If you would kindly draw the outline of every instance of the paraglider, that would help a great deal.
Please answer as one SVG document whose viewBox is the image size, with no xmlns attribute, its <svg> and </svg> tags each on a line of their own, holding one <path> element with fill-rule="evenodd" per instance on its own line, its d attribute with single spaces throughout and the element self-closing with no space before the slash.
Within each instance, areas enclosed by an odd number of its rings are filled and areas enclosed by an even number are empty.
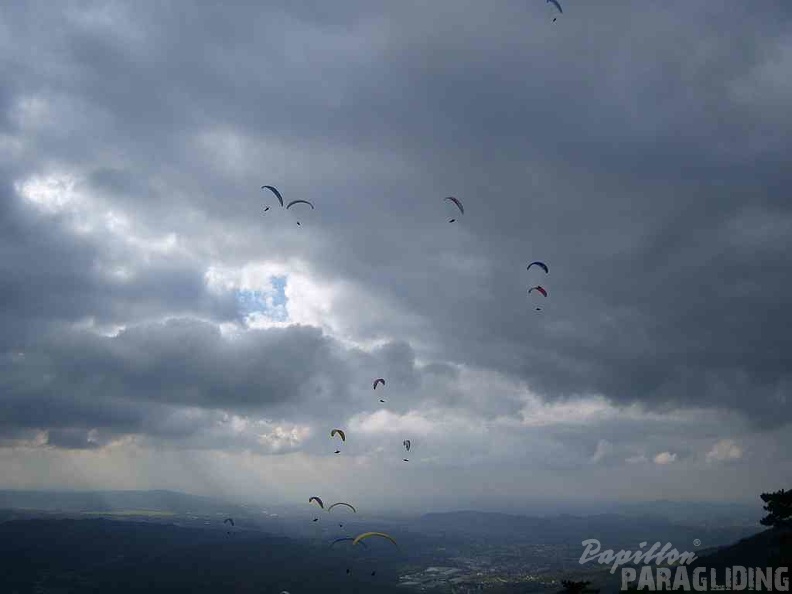
<svg viewBox="0 0 792 594">
<path fill-rule="evenodd" d="M 403 441 L 403 445 L 409 453 L 411 446 L 411 441 L 408 439 Z"/>
<path fill-rule="evenodd" d="M 461 202 L 456 198 L 451 196 L 452 197 L 447 197 L 443 199 L 445 200 L 452 201 L 457 207 L 462 215 L 463 213 L 464 215 L 464 208 Z M 453 218 L 449 220 L 449 223 L 455 222 L 456 220 L 457 219 Z"/>
<path fill-rule="evenodd" d="M 330 545 L 331 548 L 336 544 L 340 542 L 351 541 L 349 542 L 354 542 L 354 538 L 352 537 L 342 537 L 334 540 Z M 360 544 L 361 544 L 365 547 L 363 548 L 368 548 L 365 543 L 361 542 Z"/>
<path fill-rule="evenodd" d="M 274 193 L 277 198 L 282 208 L 284 206 L 284 202 L 282 197 L 279 191 L 273 186 L 267 185 L 265 185 L 260 188 L 263 189 L 268 189 L 273 193 Z M 268 206 L 265 210 L 265 213 L 269 208 Z"/>
<path fill-rule="evenodd" d="M 334 508 L 334 507 L 342 505 L 347 507 L 351 509 L 352 511 L 356 513 L 356 511 L 355 507 L 348 503 L 344 502 L 338 502 L 333 504 L 328 507 L 328 512 Z"/>
<path fill-rule="evenodd" d="M 287 211 L 289 209 L 296 204 L 306 204 L 310 206 L 312 210 L 315 209 L 314 205 L 310 202 L 309 201 L 300 199 L 301 200 L 294 200 L 289 203 L 286 207 Z M 301 227 L 301 225 L 299 221 L 297 221 L 297 225 Z"/>
<path fill-rule="evenodd" d="M 295 200 L 290 202 L 286 207 L 287 210 L 293 206 L 293 205 L 301 203 L 307 204 L 312 208 L 310 209 L 315 209 L 314 205 L 310 202 L 306 200 L 298 199 L 300 200 Z"/>
<path fill-rule="evenodd" d="M 226 523 L 230 523 L 232 527 L 235 526 L 234 521 L 232 518 L 227 518 L 224 520 L 224 524 Z"/>
<path fill-rule="evenodd" d="M 546 272 L 544 273 L 549 273 L 549 271 L 548 266 L 544 263 L 540 261 L 535 261 L 528 265 L 527 270 L 530 270 L 531 267 L 535 265 L 539 266 L 541 268 Z"/>
<path fill-rule="evenodd" d="M 330 433 L 330 437 L 332 438 L 336 435 L 337 435 L 341 438 L 342 442 L 345 442 L 345 434 L 343 430 L 339 429 L 333 429 Z M 336 454 L 340 454 L 341 453 L 340 449 L 336 449 L 334 453 Z"/>
<path fill-rule="evenodd" d="M 318 496 L 314 496 L 309 498 L 308 502 L 310 503 L 314 501 L 318 504 L 321 509 L 324 509 L 324 504 L 322 500 Z"/>
<path fill-rule="evenodd" d="M 398 548 L 398 544 L 392 537 L 385 533 L 379 532 L 365 532 L 355 537 L 352 545 L 356 545 L 363 540 L 370 537 L 377 536 L 386 539 L 390 541 Z"/>
<path fill-rule="evenodd" d="M 373 385 L 373 389 L 376 390 L 378 385 L 385 385 L 385 381 L 383 378 L 379 378 L 374 381 Z M 379 399 L 380 403 L 385 403 L 385 399 Z"/>
<path fill-rule="evenodd" d="M 530 295 L 533 291 L 536 291 L 540 293 L 546 298 L 548 294 L 546 290 L 541 286 L 536 285 L 538 286 L 533 287 L 528 290 L 528 294 Z M 541 311 L 541 307 L 535 307 L 536 311 Z"/>
</svg>

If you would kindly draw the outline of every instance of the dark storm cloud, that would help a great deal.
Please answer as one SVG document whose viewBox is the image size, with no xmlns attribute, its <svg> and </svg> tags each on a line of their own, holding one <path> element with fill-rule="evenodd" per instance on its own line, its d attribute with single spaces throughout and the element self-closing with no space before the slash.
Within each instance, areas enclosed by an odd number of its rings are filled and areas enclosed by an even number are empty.
<svg viewBox="0 0 792 594">
<path fill-rule="evenodd" d="M 734 407 L 766 423 L 789 422 L 789 311 L 785 304 L 792 287 L 784 270 L 790 245 L 792 214 L 784 197 L 792 177 L 779 157 L 788 146 L 789 122 L 781 109 L 738 100 L 732 87 L 752 81 L 756 71 L 779 59 L 778 44 L 789 43 L 789 11 L 759 16 L 749 9 L 719 13 L 686 9 L 683 22 L 676 3 L 646 11 L 590 7 L 585 13 L 590 22 L 610 19 L 616 35 L 596 38 L 601 66 L 619 68 L 623 89 L 602 78 L 584 50 L 595 38 L 589 33 L 544 53 L 506 55 L 497 40 L 473 36 L 477 49 L 494 49 L 498 59 L 465 61 L 470 53 L 458 54 L 415 84 L 434 104 L 440 121 L 457 125 L 427 139 L 453 138 L 483 160 L 477 166 L 452 168 L 454 188 L 466 199 L 465 228 L 475 235 L 476 244 L 462 245 L 448 233 L 400 242 L 396 252 L 404 270 L 393 267 L 364 276 L 399 293 L 403 303 L 425 314 L 435 325 L 447 351 L 471 364 L 483 364 L 518 374 L 549 398 L 577 393 L 602 393 L 615 400 Z M 448 269 L 434 268 L 429 255 L 445 249 L 464 258 L 463 246 L 495 264 L 492 274 L 479 276 L 472 286 Z M 523 266 L 537 256 L 551 263 L 551 275 L 537 277 L 551 291 L 541 318 L 523 294 L 529 283 Z M 461 154 L 449 143 L 446 154 L 426 166 L 441 166 Z M 675 28 L 645 35 L 653 20 Z M 425 37 L 425 50 L 444 36 Z M 538 181 L 524 170 L 539 165 Z M 443 53 L 427 51 L 432 60 L 443 61 Z M 437 297 L 438 285 L 445 287 L 448 299 Z M 488 169 L 500 175 L 495 181 L 485 173 Z M 509 164 L 523 155 L 522 167 Z M 418 283 L 418 277 L 444 280 Z M 503 161 L 486 160 L 488 151 Z M 630 120 L 628 107 L 639 110 Z M 548 171 L 560 177 L 550 183 Z"/>
<path fill-rule="evenodd" d="M 1 197 L 0 204 L 0 246 L 3 256 L 0 261 L 0 317 L 5 329 L 0 340 L 6 348 L 20 347 L 33 337 L 45 332 L 52 326 L 91 317 L 104 324 L 120 323 L 164 315 L 200 314 L 216 320 L 232 320 L 237 316 L 236 304 L 232 295 L 213 296 L 207 293 L 203 278 L 205 270 L 184 260 L 162 258 L 151 264 L 135 265 L 137 269 L 134 282 L 117 282 L 96 267 L 107 262 L 108 251 L 102 240 L 106 237 L 80 237 L 66 230 L 67 216 L 43 217 L 21 201 L 17 193 L 5 185 L 0 188 Z M 121 260 L 137 260 L 138 255 L 121 253 Z"/>
<path fill-rule="evenodd" d="M 48 431 L 47 440 L 47 445 L 49 445 L 63 449 L 96 449 L 100 447 L 98 443 L 90 437 L 89 433 L 83 430 L 67 429 L 52 429 Z"/>
<path fill-rule="evenodd" d="M 213 408 L 253 407 L 298 398 L 314 376 L 331 378 L 330 388 L 335 394 L 344 384 L 344 367 L 334 351 L 335 346 L 316 329 L 298 327 L 251 332 L 243 337 L 230 341 L 223 339 L 215 326 L 204 322 L 177 319 L 165 323 L 139 326 L 122 331 L 115 337 L 104 337 L 88 332 L 63 332 L 50 337 L 42 350 L 26 353 L 20 360 L 7 362 L 9 393 L 27 391 L 29 397 L 36 393 L 42 397 L 60 399 L 70 407 L 77 401 L 101 403 L 108 399 L 157 402 Z M 45 406 L 37 415 L 63 416 Z"/>
<path fill-rule="evenodd" d="M 7 182 L 0 185 L 0 242 L 2 246 L 0 262 L 0 314 L 4 329 L 0 339 L 6 347 L 12 346 L 14 340 L 22 340 L 28 330 L 37 331 L 42 322 L 60 319 L 74 319 L 85 314 L 86 302 L 96 302 L 93 292 L 96 288 L 90 273 L 94 252 L 90 246 L 80 243 L 41 220 L 30 210 L 21 205 Z M 6 169 L 2 172 L 8 175 L 10 171 Z"/>
<path fill-rule="evenodd" d="M 88 189 L 158 233 L 178 232 L 195 259 L 162 257 L 140 265 L 132 250 L 104 250 L 110 234 L 81 239 L 20 205 L 10 183 L 2 188 L 2 339 L 7 350 L 31 341 L 63 393 L 49 419 L 33 408 L 15 417 L 22 426 L 58 426 L 59 417 L 153 433 L 154 403 L 245 410 L 311 401 L 318 412 L 339 396 L 345 407 L 361 397 L 345 383 L 387 375 L 389 394 L 419 386 L 413 342 L 402 323 L 402 311 L 421 318 L 421 356 L 507 372 L 550 399 L 597 392 L 619 403 L 637 401 L 661 408 L 710 405 L 736 409 L 763 423 L 790 422 L 789 256 L 792 219 L 787 193 L 792 174 L 781 156 L 790 152 L 789 90 L 772 73 L 788 71 L 792 10 L 784 3 L 742 7 L 674 1 L 638 7 L 624 2 L 571 5 L 553 24 L 541 0 L 490 6 L 473 2 L 375 4 L 298 2 L 283 7 L 201 3 L 157 4 L 10 3 L 6 10 L 12 58 L 0 64 L 3 129 L 27 143 L 3 173 L 8 180 L 46 173 L 53 162 L 83 174 Z M 343 349 L 315 329 L 267 330 L 226 343 L 213 326 L 194 321 L 136 325 L 174 315 L 222 321 L 237 319 L 232 295 L 208 294 L 202 276 L 211 263 L 241 264 L 264 255 L 275 258 L 296 255 L 310 262 L 318 278 L 351 280 L 395 310 L 375 312 L 363 322 L 359 303 L 349 301 L 340 315 L 363 336 L 396 340 L 372 355 Z M 300 235 L 284 230 L 286 217 L 259 220 L 262 183 L 275 183 L 287 198 L 313 199 L 318 210 Z M 129 324 L 112 339 L 66 331 L 62 324 L 91 316 L 105 324 Z M 132 282 L 112 282 L 93 267 L 111 255 L 138 270 Z M 19 104 L 36 97 L 45 101 L 44 123 L 24 123 Z M 450 226 L 441 199 L 448 194 L 462 198 L 467 213 Z M 551 293 L 538 313 L 524 291 L 538 281 Z M 536 258 L 549 262 L 550 275 L 524 270 Z M 52 399 L 54 386 L 24 385 L 40 398 Z M 272 156 L 282 148 L 294 169 Z M 513 413 L 513 402 L 489 403 Z M 9 413 L 20 403 L 11 391 Z"/>
<path fill-rule="evenodd" d="M 22 353 L 7 355 L 2 362 L 2 386 L 4 396 L 0 403 L 3 432 L 8 434 L 20 427 L 35 429 L 53 428 L 48 444 L 75 448 L 89 429 L 104 428 L 110 436 L 136 433 L 170 441 L 189 440 L 193 445 L 222 442 L 229 447 L 240 445 L 230 436 L 201 435 L 215 427 L 226 412 L 245 415 L 288 418 L 293 421 L 313 422 L 333 418 L 340 422 L 359 409 L 361 401 L 371 407 L 371 377 L 384 371 L 392 385 L 379 391 L 403 408 L 410 402 L 395 399 L 420 383 L 411 348 L 403 343 L 386 344 L 371 354 L 347 349 L 315 328 L 294 325 L 283 329 L 251 330 L 232 338 L 223 337 L 214 324 L 187 319 L 175 319 L 162 323 L 138 325 L 109 338 L 86 331 L 61 329 Z"/>
</svg>

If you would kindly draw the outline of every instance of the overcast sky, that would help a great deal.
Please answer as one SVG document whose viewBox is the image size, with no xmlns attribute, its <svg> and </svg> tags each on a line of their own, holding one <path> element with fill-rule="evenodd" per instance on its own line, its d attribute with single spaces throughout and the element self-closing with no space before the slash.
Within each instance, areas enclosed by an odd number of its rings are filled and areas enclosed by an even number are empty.
<svg viewBox="0 0 792 594">
<path fill-rule="evenodd" d="M 235 499 L 303 503 L 312 495 L 340 497 L 369 509 L 516 509 L 539 501 L 757 500 L 762 491 L 787 487 L 792 471 L 792 276 L 792 166 L 792 6 L 788 0 L 767 0 L 761 7 L 729 0 L 641 2 L 565 0 L 563 16 L 544 0 L 210 2 L 4 0 L 0 6 L 0 488 L 174 489 Z M 286 201 L 306 198 L 316 206 L 282 209 L 263 184 L 276 185 Z M 348 433 L 344 445 L 328 435 L 337 426 Z M 548 263 L 549 274 L 526 265 L 535 259 Z M 445 196 L 458 196 L 466 211 L 458 213 Z M 548 289 L 548 298 L 526 290 L 537 283 Z"/>
</svg>

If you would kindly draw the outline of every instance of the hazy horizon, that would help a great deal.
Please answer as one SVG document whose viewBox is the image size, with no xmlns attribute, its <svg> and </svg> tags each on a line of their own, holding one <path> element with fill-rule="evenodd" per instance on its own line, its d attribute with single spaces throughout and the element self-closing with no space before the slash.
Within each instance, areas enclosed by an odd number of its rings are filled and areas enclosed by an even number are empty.
<svg viewBox="0 0 792 594">
<path fill-rule="evenodd" d="M 543 0 L 403 2 L 161 2 L 8 0 L 0 8 L 0 472 L 0 489 L 169 489 L 237 501 L 266 500 L 298 505 L 314 494 L 396 513 L 459 509 L 512 510 L 553 505 L 597 506 L 630 501 L 721 501 L 761 505 L 759 493 L 785 488 L 792 473 L 791 254 L 792 250 L 792 118 L 792 5 L 778 0 L 760 8 L 716 2 L 566 2 L 563 14 Z M 282 208 L 264 185 L 275 185 L 286 201 L 309 199 L 316 208 Z M 464 215 L 443 198 L 451 196 L 464 203 Z M 346 430 L 346 443 L 329 434 L 334 427 Z M 537 284 L 547 288 L 547 297 L 526 291 Z"/>
</svg>

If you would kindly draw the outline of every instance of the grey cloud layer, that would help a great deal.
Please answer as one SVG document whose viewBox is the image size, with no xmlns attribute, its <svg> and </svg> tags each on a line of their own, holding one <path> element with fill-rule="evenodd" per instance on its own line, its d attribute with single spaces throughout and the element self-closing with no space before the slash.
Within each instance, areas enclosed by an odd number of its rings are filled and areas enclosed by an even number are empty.
<svg viewBox="0 0 792 594">
<path fill-rule="evenodd" d="M 349 382 L 367 383 L 369 364 L 409 401 L 409 392 L 485 414 L 483 403 L 457 399 L 453 392 L 422 393 L 413 350 L 400 322 L 403 311 L 422 319 L 423 359 L 466 363 L 510 374 L 551 400 L 587 393 L 662 408 L 707 405 L 733 409 L 764 425 L 790 422 L 789 258 L 792 218 L 787 195 L 792 176 L 782 157 L 791 150 L 787 107 L 792 91 L 779 75 L 792 66 L 792 11 L 783 1 L 756 8 L 675 2 L 639 7 L 620 2 L 571 7 L 552 25 L 541 1 L 491 7 L 472 2 L 382 4 L 294 2 L 285 9 L 247 4 L 162 4 L 10 3 L 5 7 L 0 124 L 6 161 L 2 171 L 0 294 L 3 350 L 29 352 L 25 363 L 15 363 L 2 402 L 7 429 L 53 427 L 49 442 L 59 447 L 92 447 L 84 431 L 100 425 L 121 433 L 197 432 L 200 426 L 162 423 L 179 405 L 318 417 L 287 406 L 291 402 L 319 412 L 334 403 L 341 419 L 361 401 Z M 228 343 L 205 321 L 158 322 L 168 316 L 223 322 L 239 321 L 232 296 L 207 293 L 202 279 L 208 265 L 295 254 L 310 262 L 318 278 L 347 280 L 394 305 L 395 311 L 367 312 L 367 323 L 355 322 L 357 303 L 349 300 L 338 314 L 363 336 L 402 339 L 372 355 L 348 350 L 314 329 L 266 330 Z M 40 216 L 20 203 L 11 182 L 60 167 L 85 176 L 85 188 L 156 234 L 176 233 L 195 258 L 138 258 L 133 249 L 114 247 L 107 232 L 84 238 L 65 232 L 62 219 Z M 288 198 L 311 198 L 318 210 L 299 234 L 281 211 L 260 219 L 262 183 L 275 183 Z M 129 326 L 116 339 L 69 330 L 68 324 L 86 318 Z M 138 268 L 135 280 L 121 284 L 96 271 L 95 263 L 120 260 Z M 448 226 L 440 198 L 456 194 L 468 211 L 455 226 Z M 539 281 L 551 295 L 538 315 L 524 291 Z M 527 273 L 524 266 L 536 257 L 550 263 L 551 275 Z M 489 410 L 514 415 L 514 400 L 489 402 Z M 42 115 L 24 104 L 43 100 Z"/>
</svg>

